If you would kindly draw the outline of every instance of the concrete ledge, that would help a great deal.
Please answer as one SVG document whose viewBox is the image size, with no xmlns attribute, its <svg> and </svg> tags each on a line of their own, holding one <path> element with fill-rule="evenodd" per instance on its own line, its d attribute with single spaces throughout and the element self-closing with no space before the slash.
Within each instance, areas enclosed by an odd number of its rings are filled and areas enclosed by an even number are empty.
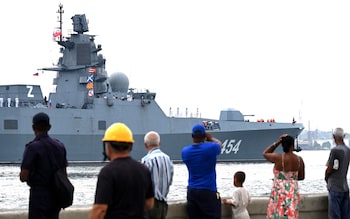
<svg viewBox="0 0 350 219">
<path fill-rule="evenodd" d="M 327 219 L 328 203 L 328 194 L 324 193 L 323 194 L 305 195 L 301 195 L 300 210 L 300 218 L 311 219 Z M 268 197 L 253 197 L 252 204 L 248 208 L 249 214 L 250 212 L 251 219 L 266 219 L 266 212 Z M 91 206 L 84 207 L 78 208 L 74 206 L 62 211 L 61 210 L 60 219 L 84 219 L 88 218 L 89 211 L 91 210 Z M 169 202 L 169 209 L 167 219 L 183 219 L 187 218 L 186 211 L 186 201 L 176 201 L 172 202 Z M 0 219 L 27 219 L 27 210 L 14 210 L 12 211 L 0 212 Z M 222 219 L 231 219 L 232 212 L 230 206 L 222 205 Z"/>
</svg>

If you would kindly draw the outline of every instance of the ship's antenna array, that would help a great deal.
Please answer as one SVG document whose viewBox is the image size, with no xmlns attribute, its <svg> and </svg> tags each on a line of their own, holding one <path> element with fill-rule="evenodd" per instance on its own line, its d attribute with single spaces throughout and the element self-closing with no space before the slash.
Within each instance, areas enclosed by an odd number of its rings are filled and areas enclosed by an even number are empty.
<svg viewBox="0 0 350 219">
<path fill-rule="evenodd" d="M 59 37 L 59 41 L 62 42 L 62 35 L 63 37 L 62 30 L 62 15 L 64 12 L 62 3 L 60 3 L 59 6 L 59 10 L 56 12 L 59 13 L 59 22 L 58 20 L 59 24 L 59 30 L 60 32 Z"/>
</svg>

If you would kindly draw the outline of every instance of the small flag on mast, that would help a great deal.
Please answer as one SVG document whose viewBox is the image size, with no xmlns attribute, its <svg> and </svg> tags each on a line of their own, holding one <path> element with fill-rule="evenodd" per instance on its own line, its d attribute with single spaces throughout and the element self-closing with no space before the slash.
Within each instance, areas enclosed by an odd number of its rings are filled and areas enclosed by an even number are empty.
<svg viewBox="0 0 350 219">
<path fill-rule="evenodd" d="M 59 29 L 58 29 L 53 33 L 53 37 L 56 38 L 62 35 L 62 31 Z"/>
<path fill-rule="evenodd" d="M 39 73 L 34 73 L 33 76 L 39 76 Z"/>
<path fill-rule="evenodd" d="M 60 38 L 62 35 L 62 31 L 60 29 L 56 29 L 53 33 L 53 40 L 57 41 L 61 39 Z"/>
</svg>

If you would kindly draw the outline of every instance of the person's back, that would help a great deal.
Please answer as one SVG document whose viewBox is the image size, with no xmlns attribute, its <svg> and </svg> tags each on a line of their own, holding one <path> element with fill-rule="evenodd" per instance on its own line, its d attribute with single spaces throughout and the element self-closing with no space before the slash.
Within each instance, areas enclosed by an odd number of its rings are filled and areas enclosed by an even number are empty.
<svg viewBox="0 0 350 219">
<path fill-rule="evenodd" d="M 234 191 L 231 199 L 222 198 L 223 203 L 227 205 L 230 205 L 232 209 L 232 219 L 250 219 L 250 217 L 249 213 L 247 209 L 248 205 L 251 203 L 251 199 L 250 195 L 248 191 L 244 186 L 243 188 L 243 184 L 245 180 L 245 173 L 242 171 L 237 171 L 234 175 L 233 179 L 233 183 L 236 188 L 236 190 Z"/>
<path fill-rule="evenodd" d="M 202 124 L 197 124 L 192 129 L 193 144 L 184 147 L 182 151 L 182 160 L 186 165 L 189 174 L 187 192 L 187 211 L 190 219 L 209 218 L 221 218 L 221 202 L 219 193 L 217 192 L 216 179 L 216 164 L 217 156 L 220 154 L 222 145 L 220 141 L 207 132 Z"/>
<path fill-rule="evenodd" d="M 347 181 L 347 176 L 350 158 L 350 149 L 344 144 L 339 144 L 332 148 L 330 154 L 332 154 L 331 160 L 337 164 L 333 165 L 333 167 L 335 171 L 329 176 L 328 181 L 327 188 L 330 189 L 341 192 L 345 192 L 350 190 L 349 189 Z"/>
<path fill-rule="evenodd" d="M 43 218 L 52 219 L 57 219 L 59 214 L 60 208 L 56 200 L 56 196 L 53 189 L 53 174 L 56 168 L 53 165 L 53 161 L 50 161 L 49 154 L 51 150 L 57 162 L 58 167 L 66 171 L 67 163 L 66 154 L 66 150 L 63 144 L 59 140 L 51 138 L 47 133 L 50 130 L 51 126 L 49 122 L 49 117 L 44 113 L 38 113 L 33 118 L 33 128 L 35 135 L 35 139 L 26 145 L 21 165 L 20 180 L 27 183 L 30 187 L 29 210 L 29 219 L 39 219 Z"/>
<path fill-rule="evenodd" d="M 150 131 L 145 135 L 144 139 L 144 143 L 145 147 L 148 152 L 143 158 L 142 156 L 141 162 L 150 170 L 154 187 L 154 191 L 155 199 L 154 207 L 146 212 L 146 218 L 151 219 L 165 219 L 168 211 L 167 196 L 169 192 L 173 179 L 174 170 L 173 163 L 168 155 L 161 151 L 160 146 L 160 135 L 154 131 Z"/>
<path fill-rule="evenodd" d="M 145 166 L 130 157 L 120 158 L 113 160 L 101 169 L 96 187 L 95 203 L 106 203 L 108 200 L 108 206 L 105 218 L 143 218 L 144 208 L 144 197 L 147 192 L 146 188 L 152 188 L 152 184 L 149 180 L 149 172 Z"/>
<path fill-rule="evenodd" d="M 347 176 L 350 157 L 350 149 L 345 145 L 344 140 L 345 134 L 343 128 L 336 128 L 333 133 L 333 138 L 335 142 L 336 146 L 331 149 L 328 160 L 326 165 L 327 167 L 325 173 L 325 181 L 327 182 L 328 196 L 328 214 L 329 218 L 339 218 L 344 219 L 350 217 L 350 210 L 349 189 L 347 180 Z"/>
<path fill-rule="evenodd" d="M 281 161 L 275 164 L 274 169 L 273 167 L 274 180 L 276 185 L 283 185 L 287 186 L 291 183 L 295 185 L 295 188 L 298 188 L 298 181 L 301 164 L 301 160 L 299 156 L 292 154 L 284 153 L 286 154 L 281 154 Z M 285 159 L 288 158 L 287 160 Z"/>
<path fill-rule="evenodd" d="M 216 165 L 216 157 L 218 153 L 219 148 L 217 147 L 217 143 L 213 142 L 204 142 L 200 144 L 191 145 L 184 148 L 182 152 L 182 159 L 188 169 L 189 174 L 188 187 L 193 188 L 198 188 L 211 190 L 216 192 L 216 173 L 215 169 Z"/>
<path fill-rule="evenodd" d="M 289 172 L 289 171 L 298 172 L 300 168 L 301 163 L 300 157 L 293 153 L 283 153 L 285 154 L 280 154 L 280 160 L 277 160 L 275 164 L 275 169 L 280 171 Z"/>
<path fill-rule="evenodd" d="M 111 161 L 103 168 L 102 168 L 98 176 L 94 204 L 89 215 L 89 219 L 113 218 L 126 219 L 144 219 L 144 211 L 153 208 L 154 202 L 154 194 L 150 171 L 144 165 L 130 157 L 130 152 L 132 149 L 134 141 L 131 130 L 124 123 L 113 123 L 105 132 L 105 134 L 102 140 L 104 144 L 104 154 Z"/>
<path fill-rule="evenodd" d="M 172 183 L 173 179 L 174 170 L 173 163 L 169 156 L 163 152 L 158 148 L 155 149 L 149 152 L 152 152 L 143 158 L 142 157 L 141 163 L 142 163 L 147 166 L 151 173 L 155 188 L 155 196 L 158 200 L 163 201 L 167 201 L 167 196 L 169 192 L 170 187 Z"/>
<path fill-rule="evenodd" d="M 295 218 L 299 218 L 299 208 L 300 196 L 298 180 L 303 180 L 305 176 L 305 166 L 302 158 L 294 153 L 294 137 L 284 134 L 279 137 L 278 141 L 270 145 L 264 150 L 263 155 L 266 159 L 274 164 L 273 170 L 274 176 L 273 182 L 267 209 L 267 218 L 274 218 L 278 217 Z M 282 153 L 276 153 L 273 151 L 281 144 L 284 152 Z"/>
<path fill-rule="evenodd" d="M 50 137 L 46 134 L 41 134 L 43 135 L 38 136 L 32 141 L 26 145 L 21 165 L 21 169 L 31 169 L 31 174 L 26 183 L 33 188 L 42 187 L 50 188 L 52 185 L 52 175 L 55 168 L 52 165 L 44 142 L 50 146 L 53 153 L 57 163 L 60 168 L 65 168 L 67 165 L 66 155 L 66 151 L 63 144 L 59 141 Z"/>
<path fill-rule="evenodd" d="M 247 189 L 243 187 L 238 187 L 236 191 L 234 192 L 233 197 L 232 208 L 233 215 L 232 216 L 233 219 L 248 219 L 250 218 L 249 213 L 247 209 L 248 206 L 251 202 L 251 198 L 249 193 Z"/>
</svg>

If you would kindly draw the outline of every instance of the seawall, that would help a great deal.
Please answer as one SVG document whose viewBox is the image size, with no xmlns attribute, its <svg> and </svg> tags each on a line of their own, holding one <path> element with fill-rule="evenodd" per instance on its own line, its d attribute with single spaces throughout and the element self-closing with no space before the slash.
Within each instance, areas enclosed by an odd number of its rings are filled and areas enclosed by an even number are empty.
<svg viewBox="0 0 350 219">
<path fill-rule="evenodd" d="M 312 195 L 301 195 L 300 210 L 300 218 L 311 219 L 327 219 L 328 203 L 328 199 L 327 194 L 314 194 Z M 266 210 L 268 199 L 268 197 L 253 197 L 251 205 L 248 208 L 249 214 L 250 212 L 251 219 L 266 219 Z M 184 201 L 177 201 L 175 202 L 169 202 L 169 208 L 168 212 L 167 219 L 187 219 L 185 204 L 187 203 Z M 91 206 L 87 207 L 78 208 L 74 207 L 71 207 L 65 210 L 61 211 L 60 219 L 87 219 Z M 22 210 L 14 211 L 0 212 L 0 219 L 27 219 L 27 211 Z M 230 206 L 222 205 L 222 219 L 231 219 L 232 212 Z"/>
</svg>

